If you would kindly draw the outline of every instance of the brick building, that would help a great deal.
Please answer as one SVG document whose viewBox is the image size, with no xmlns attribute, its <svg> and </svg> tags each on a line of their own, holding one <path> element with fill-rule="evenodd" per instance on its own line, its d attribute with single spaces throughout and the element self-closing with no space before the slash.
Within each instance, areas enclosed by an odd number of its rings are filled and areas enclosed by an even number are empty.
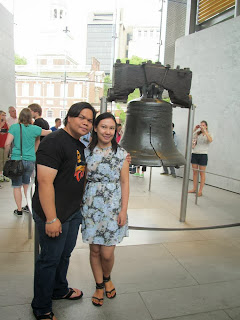
<svg viewBox="0 0 240 320">
<path fill-rule="evenodd" d="M 50 124 L 54 124 L 54 119 L 58 117 L 64 119 L 68 109 L 73 104 L 77 102 L 84 101 L 91 103 L 97 110 L 100 108 L 100 99 L 103 95 L 104 83 L 104 71 L 99 71 L 100 63 L 93 57 L 91 66 L 87 66 L 81 67 L 70 57 L 63 54 L 51 54 L 38 56 L 33 64 L 27 65 L 16 66 L 16 104 L 18 112 L 23 108 L 32 103 L 36 103 L 40 104 L 43 110 L 43 116 Z"/>
</svg>

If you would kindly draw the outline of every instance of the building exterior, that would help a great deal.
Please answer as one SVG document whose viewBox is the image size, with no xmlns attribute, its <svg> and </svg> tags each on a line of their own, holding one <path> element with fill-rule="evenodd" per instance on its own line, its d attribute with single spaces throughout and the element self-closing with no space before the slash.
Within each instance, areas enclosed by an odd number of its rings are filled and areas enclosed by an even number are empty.
<svg viewBox="0 0 240 320">
<path fill-rule="evenodd" d="M 111 73 L 113 64 L 117 58 L 121 58 L 125 57 L 126 50 L 125 49 L 127 38 L 126 31 L 124 26 L 122 22 L 122 10 L 114 12 L 93 12 L 89 14 L 88 22 L 87 27 L 87 42 L 86 63 L 87 65 L 91 64 L 91 60 L 94 56 L 100 63 L 100 70 L 104 71 L 107 75 Z"/>
<path fill-rule="evenodd" d="M 142 58 L 145 59 L 154 61 L 154 62 L 158 60 L 159 45 L 159 41 L 160 33 L 159 26 L 137 26 L 131 28 L 133 29 L 129 32 L 129 36 L 131 40 L 128 43 L 128 58 L 131 58 L 133 56 L 137 56 Z"/>
<path fill-rule="evenodd" d="M 168 0 L 167 8 L 166 21 L 165 47 L 164 50 L 164 65 L 170 64 L 173 68 L 174 66 L 175 52 L 175 44 L 176 40 L 185 35 L 186 14 L 187 8 L 187 0 Z"/>
<path fill-rule="evenodd" d="M 104 79 L 105 75 L 103 71 L 99 71 L 100 65 L 98 61 L 93 58 L 91 66 L 83 68 L 77 64 L 74 60 L 67 56 L 63 55 L 42 55 L 37 57 L 36 65 L 30 65 L 16 66 L 16 104 L 18 111 L 32 103 L 36 103 L 40 104 L 43 110 L 43 117 L 53 125 L 54 119 L 58 117 L 64 119 L 68 109 L 73 104 L 77 102 L 84 101 L 88 102 L 93 105 L 96 109 L 100 109 L 100 99 L 103 95 L 104 83 Z"/>
<path fill-rule="evenodd" d="M 193 102 L 196 107 L 194 124 L 198 124 L 202 119 L 208 122 L 209 130 L 213 136 L 213 141 L 210 146 L 209 151 L 209 158 L 205 183 L 234 192 L 240 193 L 239 149 L 238 145 L 240 110 L 240 92 L 239 88 L 240 74 L 240 57 L 239 53 L 240 49 L 240 4 L 238 0 L 234 1 L 227 1 L 219 0 L 216 8 L 213 0 L 205 1 L 200 1 L 201 9 L 194 0 L 189 0 L 187 9 L 186 30 L 186 36 L 178 39 L 176 43 L 175 64 L 182 68 L 189 67 L 193 73 L 191 92 Z M 179 147 L 184 153 L 186 137 L 187 113 L 176 108 L 173 119 L 178 137 Z M 210 193 L 207 197 L 211 197 Z"/>
<path fill-rule="evenodd" d="M 15 106 L 15 78 L 14 69 L 15 65 L 14 56 L 14 51 L 13 28 L 14 23 L 13 19 L 13 15 L 0 3 L 0 71 L 1 69 L 0 76 L 0 109 L 6 111 L 10 105 Z"/>
</svg>

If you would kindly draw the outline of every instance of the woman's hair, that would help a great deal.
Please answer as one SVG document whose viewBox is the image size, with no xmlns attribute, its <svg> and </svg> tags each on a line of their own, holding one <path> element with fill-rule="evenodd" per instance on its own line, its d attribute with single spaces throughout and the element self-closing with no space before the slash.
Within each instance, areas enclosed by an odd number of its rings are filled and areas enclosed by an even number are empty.
<svg viewBox="0 0 240 320">
<path fill-rule="evenodd" d="M 118 146 L 118 145 L 116 141 L 116 137 L 117 123 L 115 118 L 111 113 L 107 112 L 104 113 L 100 114 L 96 119 L 94 124 L 94 128 L 97 128 L 101 120 L 108 119 L 112 119 L 115 123 L 115 133 L 113 138 L 111 142 L 112 144 L 112 148 L 116 154 Z M 98 138 L 97 134 L 94 129 L 92 132 L 92 139 L 89 145 L 89 148 L 92 152 L 98 142 Z"/>
<path fill-rule="evenodd" d="M 34 104 L 30 104 L 28 107 L 31 111 L 36 112 L 39 114 L 40 117 L 42 114 L 42 109 L 40 105 L 36 103 L 32 103 Z"/>
<path fill-rule="evenodd" d="M 32 124 L 32 116 L 31 112 L 29 108 L 26 108 L 22 109 L 19 115 L 18 122 L 19 123 L 21 123 L 25 125 L 25 126 L 29 126 L 27 125 Z"/>
<path fill-rule="evenodd" d="M 203 120 L 199 123 L 205 123 L 205 124 L 208 130 L 208 125 L 207 121 Z M 197 133 L 199 135 L 203 132 L 201 130 Z"/>
<path fill-rule="evenodd" d="M 93 123 L 94 123 L 96 115 L 96 111 L 95 110 L 92 106 L 92 105 L 86 102 L 79 102 L 74 104 L 73 104 L 68 111 L 68 112 L 64 120 L 64 126 L 66 126 L 68 122 L 68 117 L 78 117 L 80 113 L 83 109 L 88 109 L 92 111 L 93 115 Z"/>
</svg>

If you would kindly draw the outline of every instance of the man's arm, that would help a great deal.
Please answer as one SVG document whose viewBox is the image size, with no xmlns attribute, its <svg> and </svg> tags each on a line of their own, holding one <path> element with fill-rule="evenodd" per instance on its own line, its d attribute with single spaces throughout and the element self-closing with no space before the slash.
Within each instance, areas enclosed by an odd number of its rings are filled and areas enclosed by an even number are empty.
<svg viewBox="0 0 240 320">
<path fill-rule="evenodd" d="M 62 231 L 62 226 L 60 221 L 57 217 L 55 203 L 55 192 L 53 183 L 58 171 L 55 169 L 43 165 L 37 164 L 37 171 L 38 189 L 40 202 L 43 210 L 46 217 L 46 227 L 45 225 L 46 234 L 50 237 L 57 237 Z M 56 219 L 53 223 L 47 225 L 47 223 L 52 221 Z"/>
</svg>

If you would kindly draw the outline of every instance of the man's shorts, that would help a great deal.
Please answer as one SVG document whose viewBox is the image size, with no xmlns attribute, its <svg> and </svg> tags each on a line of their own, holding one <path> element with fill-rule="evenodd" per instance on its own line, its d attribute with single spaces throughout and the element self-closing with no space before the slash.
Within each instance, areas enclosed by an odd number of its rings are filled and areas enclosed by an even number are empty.
<svg viewBox="0 0 240 320">
<path fill-rule="evenodd" d="M 12 186 L 13 188 L 20 187 L 24 184 L 27 185 L 30 183 L 30 179 L 34 169 L 35 162 L 33 161 L 31 161 L 23 160 L 24 172 L 22 176 L 12 178 Z"/>
<path fill-rule="evenodd" d="M 192 153 L 191 162 L 192 164 L 196 164 L 200 166 L 207 166 L 208 160 L 208 155 L 206 154 L 198 154 Z"/>
</svg>

